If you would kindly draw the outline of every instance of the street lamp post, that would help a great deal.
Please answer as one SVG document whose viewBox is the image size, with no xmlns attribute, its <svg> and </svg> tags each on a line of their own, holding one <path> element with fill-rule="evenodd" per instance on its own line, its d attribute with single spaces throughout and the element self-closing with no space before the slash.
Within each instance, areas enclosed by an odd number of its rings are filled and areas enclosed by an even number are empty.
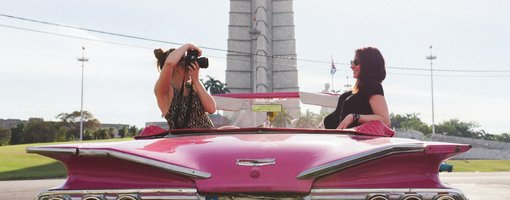
<svg viewBox="0 0 510 200">
<path fill-rule="evenodd" d="M 84 55 L 85 47 L 82 47 L 82 57 L 77 58 L 79 62 L 83 63 L 82 64 L 81 66 L 82 68 L 81 85 L 81 101 L 80 118 L 80 141 L 82 141 L 83 137 L 83 94 L 84 76 L 84 63 L 88 61 L 88 58 L 85 58 Z"/>
<path fill-rule="evenodd" d="M 430 64 L 431 68 L 430 67 L 431 79 L 431 89 L 432 107 L 432 135 L 435 135 L 435 129 L 434 112 L 434 101 L 433 78 L 433 59 L 434 61 L 437 57 L 432 55 L 432 45 L 429 46 L 430 52 L 430 56 L 427 56 L 426 59 L 430 60 Z"/>
</svg>

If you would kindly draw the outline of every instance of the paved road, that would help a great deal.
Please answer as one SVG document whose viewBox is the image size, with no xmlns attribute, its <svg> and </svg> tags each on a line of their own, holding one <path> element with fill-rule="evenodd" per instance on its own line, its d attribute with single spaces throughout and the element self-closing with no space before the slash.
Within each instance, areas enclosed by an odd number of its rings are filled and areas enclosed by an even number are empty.
<svg viewBox="0 0 510 200">
<path fill-rule="evenodd" d="M 510 200 L 510 172 L 486 173 L 469 173 L 455 172 L 453 173 L 440 173 L 440 177 L 443 182 L 451 185 L 463 191 L 470 200 Z M 0 181 L 0 199 L 31 200 L 37 193 L 37 192 L 43 189 L 57 186 L 63 183 L 64 179 L 53 179 L 49 180 L 38 180 L 16 181 Z"/>
<path fill-rule="evenodd" d="M 447 183 L 463 191 L 466 196 L 471 200 L 510 200 L 510 172 L 486 173 L 469 173 L 456 172 L 452 173 L 440 173 L 440 177 L 442 182 Z"/>
<path fill-rule="evenodd" d="M 62 179 L 50 179 L 48 180 L 34 180 L 12 181 L 0 181 L 0 199 L 4 199 L 6 200 L 10 199 L 15 200 L 29 200 L 33 199 L 37 193 L 43 189 L 45 189 L 60 185 L 66 180 Z"/>
</svg>

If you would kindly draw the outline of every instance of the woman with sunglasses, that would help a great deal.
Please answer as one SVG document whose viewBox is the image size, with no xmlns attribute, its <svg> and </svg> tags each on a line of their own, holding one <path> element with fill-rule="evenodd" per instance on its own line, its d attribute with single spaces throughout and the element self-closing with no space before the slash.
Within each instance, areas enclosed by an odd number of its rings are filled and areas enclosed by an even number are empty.
<svg viewBox="0 0 510 200">
<path fill-rule="evenodd" d="M 390 120 L 388 108 L 384 96 L 383 88 L 381 84 L 386 75 L 384 58 L 378 49 L 373 47 L 366 47 L 356 50 L 354 60 L 351 61 L 351 68 L 353 72 L 353 77 L 357 79 L 352 91 L 344 93 L 340 96 L 335 111 L 328 115 L 324 120 L 324 127 L 327 129 L 342 129 L 355 127 L 369 121 L 379 120 L 390 127 Z"/>
<path fill-rule="evenodd" d="M 214 127 L 207 113 L 214 113 L 216 110 L 216 104 L 213 98 L 205 89 L 199 80 L 199 67 L 198 62 L 194 61 L 185 66 L 185 55 L 192 50 L 198 51 L 198 56 L 201 56 L 201 50 L 193 44 L 185 44 L 179 48 L 166 51 L 159 49 L 154 50 L 155 57 L 157 58 L 157 64 L 160 71 L 160 75 L 155 85 L 154 91 L 156 96 L 157 102 L 162 114 L 167 121 L 170 129 L 199 128 L 212 128 Z"/>
</svg>

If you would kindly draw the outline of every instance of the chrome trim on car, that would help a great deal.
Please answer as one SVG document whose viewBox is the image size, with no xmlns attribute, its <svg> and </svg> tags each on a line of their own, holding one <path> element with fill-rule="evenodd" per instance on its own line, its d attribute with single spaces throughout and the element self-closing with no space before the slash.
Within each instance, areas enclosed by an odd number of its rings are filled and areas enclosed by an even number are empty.
<svg viewBox="0 0 510 200">
<path fill-rule="evenodd" d="M 106 198 L 102 196 L 86 196 L 81 199 L 83 200 L 105 200 Z"/>
<path fill-rule="evenodd" d="M 130 195 L 120 195 L 115 199 L 118 200 L 137 200 L 139 199 L 137 194 L 136 196 Z"/>
<path fill-rule="evenodd" d="M 49 153 L 57 153 L 74 154 L 80 156 L 91 156 L 110 157 L 151 166 L 159 168 L 168 171 L 173 172 L 187 176 L 191 177 L 200 178 L 209 178 L 212 176 L 210 173 L 197 170 L 168 163 L 139 156 L 122 152 L 104 149 L 89 149 L 71 148 L 49 147 L 27 147 L 27 153 L 36 153 L 40 154 Z"/>
<path fill-rule="evenodd" d="M 423 152 L 425 148 L 423 144 L 419 143 L 414 144 L 398 144 L 386 146 L 364 152 L 347 157 L 337 160 L 321 165 L 308 169 L 300 173 L 297 177 L 299 179 L 310 179 L 319 177 L 339 171 L 357 165 L 376 159 L 387 156 L 395 154 L 408 153 Z"/>
<path fill-rule="evenodd" d="M 329 189 L 312 189 L 310 194 L 303 199 L 313 200 L 332 199 L 366 200 L 370 197 L 385 195 L 388 199 L 393 200 L 400 200 L 412 197 L 417 197 L 424 200 L 438 200 L 442 199 L 449 200 L 468 200 L 461 191 L 453 188 L 387 188 L 353 189 L 340 189 L 333 188 Z"/>
<path fill-rule="evenodd" d="M 164 188 L 160 189 L 154 188 L 156 189 L 118 189 L 96 190 L 48 190 L 40 192 L 36 197 L 36 200 L 42 200 L 51 199 L 57 197 L 65 197 L 61 199 L 66 199 L 72 200 L 85 198 L 90 197 L 95 195 L 104 197 L 106 199 L 116 199 L 128 196 L 133 197 L 137 199 L 156 199 L 160 200 L 169 199 L 179 199 L 186 200 L 199 199 L 196 189 L 190 188 L 170 188 L 166 189 Z"/>
<path fill-rule="evenodd" d="M 445 195 L 439 195 L 433 200 L 455 200 L 453 197 Z"/>
<path fill-rule="evenodd" d="M 150 189 L 115 189 L 93 190 L 50 190 L 42 191 L 39 195 L 39 196 L 46 195 L 57 195 L 80 194 L 84 194 L 82 195 L 89 194 L 118 194 L 151 193 L 197 193 L 197 190 L 193 188 L 159 188 L 161 189 L 156 188 L 152 188 Z"/>
<path fill-rule="evenodd" d="M 274 158 L 264 158 L 262 159 L 237 159 L 236 164 L 242 166 L 261 166 L 272 165 L 276 164 L 276 162 Z"/>
<path fill-rule="evenodd" d="M 409 196 L 405 196 L 402 200 L 421 200 L 423 199 L 419 196 L 415 195 L 407 195 Z"/>
<path fill-rule="evenodd" d="M 52 198 L 48 198 L 47 200 L 71 200 L 70 197 L 50 197 Z"/>
<path fill-rule="evenodd" d="M 77 148 L 64 148 L 46 147 L 27 147 L 26 150 L 27 153 L 36 153 L 40 154 L 45 153 L 61 153 L 72 154 L 76 154 L 77 152 Z"/>
<path fill-rule="evenodd" d="M 312 189 L 308 196 L 302 196 L 295 194 L 267 194 L 267 196 L 262 194 L 246 194 L 242 193 L 220 194 L 216 194 L 217 199 L 233 199 L 229 197 L 234 197 L 247 200 L 265 199 L 275 199 L 296 200 L 300 199 L 309 200 L 323 200 L 327 199 L 352 200 L 371 200 L 375 197 L 382 197 L 375 199 L 401 200 L 411 196 L 416 196 L 424 200 L 468 200 L 459 190 L 452 188 L 388 188 L 340 189 L 333 188 L 329 189 Z M 101 196 L 108 200 L 115 199 L 125 196 L 130 196 L 145 200 L 205 200 L 207 196 L 199 195 L 197 189 L 191 188 L 180 188 L 156 189 L 119 189 L 97 190 L 50 190 L 41 192 L 35 200 L 48 200 L 54 197 L 63 197 L 67 200 L 79 200 L 83 197 L 92 196 Z M 449 198 L 440 198 L 442 197 L 451 197 Z"/>
<path fill-rule="evenodd" d="M 314 193 L 356 193 L 360 192 L 365 193 L 389 193 L 387 192 L 394 193 L 435 193 L 433 192 L 440 193 L 461 193 L 458 189 L 450 188 L 359 188 L 345 189 L 329 188 L 325 188 L 323 189 L 312 189 L 311 192 Z"/>
<path fill-rule="evenodd" d="M 143 196 L 143 200 L 197 200 L 201 198 L 198 196 Z"/>
<path fill-rule="evenodd" d="M 212 174 L 205 172 L 172 164 L 160 161 L 147 158 L 125 153 L 116 151 L 109 150 L 95 149 L 79 149 L 78 154 L 80 156 L 105 156 L 112 157 L 124 160 L 138 163 L 156 167 L 162 169 L 173 172 L 188 176 L 199 178 L 210 178 Z"/>
<path fill-rule="evenodd" d="M 272 193 L 264 193 L 266 194 L 258 193 L 226 193 L 222 194 L 213 194 L 202 196 L 200 196 L 200 200 L 216 199 L 219 200 L 306 200 L 306 197 L 298 194 Z"/>
<path fill-rule="evenodd" d="M 368 198 L 366 199 L 371 200 L 388 200 L 390 199 L 386 196 L 388 195 L 380 194 L 374 194 L 376 195 L 372 195 Z"/>
</svg>

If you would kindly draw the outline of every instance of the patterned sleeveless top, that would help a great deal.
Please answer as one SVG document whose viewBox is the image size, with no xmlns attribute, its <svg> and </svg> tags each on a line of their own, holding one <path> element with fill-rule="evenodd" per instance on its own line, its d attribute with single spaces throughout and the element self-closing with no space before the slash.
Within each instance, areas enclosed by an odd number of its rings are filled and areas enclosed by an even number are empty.
<svg viewBox="0 0 510 200">
<path fill-rule="evenodd" d="M 212 122 L 205 111 L 196 92 L 192 92 L 187 96 L 181 96 L 181 94 L 178 90 L 174 88 L 174 94 L 170 108 L 165 117 L 168 123 L 170 129 L 196 128 L 215 128 Z M 188 108 L 189 102 L 189 98 L 191 98 L 191 106 L 188 123 L 184 124 L 185 119 L 187 115 Z M 186 87 L 191 91 L 192 90 L 192 86 L 186 83 Z M 175 117 L 176 113 L 178 115 L 175 123 L 174 121 Z"/>
</svg>

